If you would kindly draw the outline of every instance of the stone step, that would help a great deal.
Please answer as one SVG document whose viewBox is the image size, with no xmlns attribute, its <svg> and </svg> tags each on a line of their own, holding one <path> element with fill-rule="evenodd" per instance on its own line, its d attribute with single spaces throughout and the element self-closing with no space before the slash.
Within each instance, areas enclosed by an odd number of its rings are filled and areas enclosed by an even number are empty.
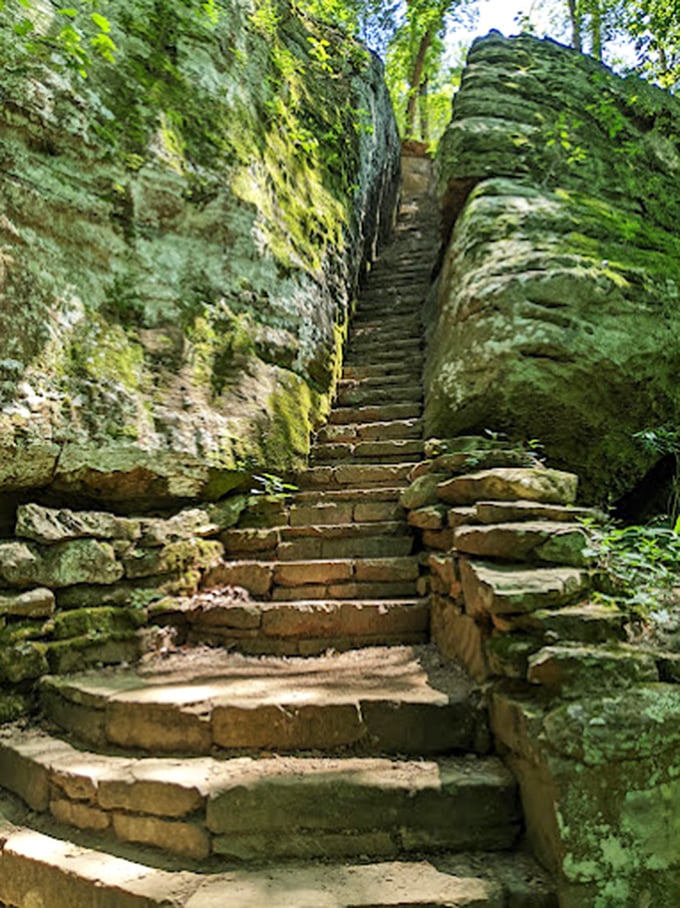
<svg viewBox="0 0 680 908">
<path fill-rule="evenodd" d="M 494 627 L 503 632 L 509 634 L 516 632 L 542 637 L 546 642 L 565 641 L 572 643 L 597 644 L 627 640 L 626 628 L 627 618 L 625 613 L 609 603 L 601 605 L 585 601 L 557 608 L 553 606 L 519 614 L 495 614 L 492 619 Z"/>
<path fill-rule="evenodd" d="M 410 334 L 400 331 L 386 332 L 374 330 L 351 335 L 347 345 L 349 352 L 358 350 L 368 354 L 382 350 L 394 351 L 401 350 L 407 352 L 413 349 L 419 349 L 423 342 L 422 332 Z"/>
<path fill-rule="evenodd" d="M 372 381 L 386 379 L 393 383 L 400 380 L 405 383 L 421 380 L 421 369 L 413 367 L 410 363 L 405 364 L 396 357 L 393 363 L 375 363 L 345 364 L 342 376 L 342 381 Z"/>
<path fill-rule="evenodd" d="M 407 403 L 390 403 L 382 406 L 336 407 L 330 412 L 328 419 L 329 424 L 334 425 L 381 423 L 387 421 L 417 419 L 421 418 L 422 406 L 419 402 L 409 402 Z"/>
<path fill-rule="evenodd" d="M 241 868 L 210 872 L 184 869 L 174 871 L 143 863 L 145 851 L 137 845 L 118 844 L 115 855 L 87 843 L 74 844 L 47 823 L 41 832 L 40 819 L 6 797 L 0 803 L 0 835 L 4 844 L 0 854 L 0 902 L 8 906 L 53 908 L 145 908 L 262 908 L 394 908 L 399 905 L 414 908 L 504 908 L 510 904 L 527 908 L 555 908 L 553 888 L 546 875 L 523 855 L 492 853 L 485 855 L 482 868 L 478 855 L 439 856 L 432 862 L 422 859 L 372 862 L 291 862 L 259 868 Z M 10 814 L 13 819 L 2 819 L 2 813 Z"/>
<path fill-rule="evenodd" d="M 367 284 L 366 289 L 368 293 L 382 290 L 386 291 L 390 291 L 394 288 L 401 289 L 409 289 L 413 287 L 426 288 L 430 285 L 431 268 L 427 267 L 416 270 L 408 269 L 401 269 L 396 275 L 390 268 L 386 268 L 384 274 L 374 274 L 373 279 Z"/>
<path fill-rule="evenodd" d="M 368 356 L 373 351 L 381 349 L 406 351 L 420 348 L 423 342 L 422 332 L 418 331 L 408 332 L 401 330 L 382 330 L 378 328 L 373 328 L 362 331 L 356 331 L 349 336 L 347 347 L 349 351 L 360 351 Z"/>
<path fill-rule="evenodd" d="M 320 444 L 368 441 L 386 441 L 392 439 L 421 439 L 423 430 L 422 420 L 416 418 L 404 420 L 393 420 L 375 423 L 340 425 L 328 425 L 319 430 L 316 437 L 316 442 Z"/>
<path fill-rule="evenodd" d="M 320 488 L 331 489 L 344 487 L 359 488 L 370 486 L 385 486 L 394 487 L 400 485 L 406 485 L 408 475 L 415 465 L 414 461 L 400 464 L 341 464 L 334 466 L 318 466 L 310 468 L 298 477 L 297 484 L 301 489 Z"/>
<path fill-rule="evenodd" d="M 377 503 L 398 501 L 403 489 L 403 484 L 392 486 L 371 486 L 360 488 L 347 487 L 336 489 L 325 489 L 299 490 L 292 496 L 292 507 L 300 506 L 304 507 L 324 503 L 345 503 L 350 502 L 358 504 L 365 504 L 371 506 Z"/>
<path fill-rule="evenodd" d="M 333 598 L 343 599 L 368 599 L 416 596 L 419 573 L 418 558 L 405 556 L 372 558 L 364 556 L 359 558 L 289 561 L 250 559 L 227 561 L 207 572 L 204 578 L 204 587 L 208 589 L 227 586 L 236 586 L 244 589 L 257 598 L 281 600 Z"/>
<path fill-rule="evenodd" d="M 529 561 L 569 565 L 580 567 L 588 563 L 589 538 L 585 528 L 568 523 L 544 521 L 529 521 L 458 527 L 454 532 L 454 546 L 461 553 L 511 561 Z"/>
<path fill-rule="evenodd" d="M 558 608 L 574 602 L 587 594 L 591 586 L 591 579 L 588 571 L 573 567 L 543 567 L 533 568 L 517 565 L 502 565 L 475 559 L 461 559 L 460 564 L 461 579 L 467 613 L 475 617 L 524 615 L 538 610 Z"/>
<path fill-rule="evenodd" d="M 233 557 L 256 554 L 259 558 L 268 557 L 286 560 L 397 556 L 410 554 L 413 546 L 413 536 L 405 521 L 375 521 L 364 523 L 319 524 L 302 524 L 271 528 L 245 528 L 227 531 L 220 536 L 227 554 Z"/>
<path fill-rule="evenodd" d="M 301 600 L 304 596 L 309 600 L 321 600 L 331 598 L 343 601 L 352 601 L 385 600 L 393 598 L 414 598 L 425 594 L 427 590 L 423 577 L 411 580 L 377 581 L 341 580 L 327 584 L 311 584 L 299 586 L 278 586 L 273 588 L 271 599 L 276 602 L 285 602 Z M 377 561 L 391 559 L 367 559 L 367 563 Z"/>
<path fill-rule="evenodd" d="M 341 407 L 379 406 L 381 402 L 390 403 L 422 403 L 424 394 L 422 384 L 418 382 L 410 385 L 391 385 L 372 387 L 355 386 L 340 388 L 336 396 L 336 406 Z"/>
<path fill-rule="evenodd" d="M 526 500 L 546 504 L 572 505 L 576 497 L 578 479 L 576 475 L 557 470 L 537 468 L 493 468 L 455 477 L 438 485 L 438 495 L 443 501 L 456 505 L 475 504 L 480 501 L 498 500 L 505 501 Z"/>
<path fill-rule="evenodd" d="M 424 442 L 419 439 L 391 439 L 380 441 L 359 441 L 355 443 L 335 443 L 315 444 L 312 449 L 311 459 L 314 463 L 319 464 L 352 460 L 387 463 L 392 462 L 399 462 L 421 456 L 423 452 Z"/>
<path fill-rule="evenodd" d="M 417 375 L 422 375 L 424 358 L 422 346 L 409 350 L 405 355 L 403 351 L 396 350 L 389 346 L 384 349 L 371 351 L 367 354 L 361 351 L 347 350 L 345 356 L 345 367 L 350 368 L 358 366 L 363 367 L 368 363 L 376 367 L 383 367 L 396 370 L 405 368 L 405 359 L 407 359 L 406 367 Z"/>
<path fill-rule="evenodd" d="M 394 293 L 376 292 L 360 302 L 359 306 L 356 311 L 356 317 L 375 319 L 395 315 L 410 315 L 417 314 L 420 319 L 426 297 L 427 289 L 424 285 L 409 291 L 403 289 Z"/>
<path fill-rule="evenodd" d="M 237 861 L 350 857 L 396 858 L 414 852 L 432 850 L 503 849 L 513 845 L 519 829 L 519 810 L 515 780 L 497 757 L 449 757 L 424 762 L 371 757 L 324 758 L 280 757 L 274 760 L 243 757 L 219 761 L 209 757 L 176 759 L 111 756 L 80 750 L 41 731 L 15 731 L 0 736 L 0 767 L 5 785 L 38 813 L 49 813 L 69 827 L 93 830 L 121 841 L 136 842 L 191 860 L 206 860 L 210 854 Z"/>
<path fill-rule="evenodd" d="M 423 327 L 419 319 L 411 315 L 391 315 L 377 316 L 371 312 L 370 317 L 355 318 L 350 329 L 350 339 L 373 336 L 382 337 L 393 337 L 399 340 L 414 337 L 419 338 L 423 331 Z"/>
<path fill-rule="evenodd" d="M 175 613 L 168 609 L 162 617 L 164 626 L 176 626 L 187 643 L 228 647 L 232 650 L 249 654 L 300 656 L 319 655 L 331 649 L 338 652 L 361 647 L 420 644 L 429 642 L 429 601 L 424 599 L 341 600 L 324 598 L 257 603 L 235 602 L 232 596 L 215 591 L 190 600 Z M 160 617 L 154 610 L 154 620 Z"/>
<path fill-rule="evenodd" d="M 118 747 L 157 755 L 180 754 L 208 755 L 214 750 L 338 751 L 351 747 L 355 754 L 429 755 L 474 750 L 488 745 L 484 715 L 479 709 L 479 692 L 459 669 L 442 667 L 437 653 L 429 647 L 364 648 L 330 656 L 303 658 L 249 657 L 208 648 L 195 650 L 189 660 L 182 653 L 146 662 L 143 666 L 67 677 L 45 677 L 41 683 L 41 700 L 45 715 L 74 738 L 101 747 Z"/>
<path fill-rule="evenodd" d="M 343 378 L 339 380 L 336 387 L 338 392 L 353 389 L 387 389 L 393 386 L 397 386 L 409 388 L 415 385 L 422 386 L 422 381 L 418 372 L 410 371 L 387 371 L 382 374 L 365 376 L 358 378 Z"/>
<path fill-rule="evenodd" d="M 331 501 L 323 500 L 313 504 L 295 504 L 291 507 L 289 515 L 289 522 L 291 526 L 322 525 L 335 525 L 356 523 L 361 524 L 380 522 L 404 521 L 406 512 L 402 505 L 397 501 Z"/>
</svg>

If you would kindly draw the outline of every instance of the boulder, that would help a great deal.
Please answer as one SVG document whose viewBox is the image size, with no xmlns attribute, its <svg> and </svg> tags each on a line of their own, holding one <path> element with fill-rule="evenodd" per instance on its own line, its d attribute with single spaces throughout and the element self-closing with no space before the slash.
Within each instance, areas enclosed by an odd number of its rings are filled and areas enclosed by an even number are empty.
<svg viewBox="0 0 680 908">
<path fill-rule="evenodd" d="M 0 12 L 0 54 L 12 107 L 0 110 L 0 185 L 3 191 L 0 335 L 0 491 L 52 486 L 61 496 L 131 509 L 222 497 L 256 466 L 277 473 L 301 467 L 308 450 L 310 428 L 328 408 L 351 300 L 363 270 L 392 226 L 399 174 L 399 139 L 380 62 L 359 44 L 281 0 L 269 20 L 236 0 L 227 0 L 208 17 L 184 8 L 173 13 L 172 39 L 158 45 L 165 7 L 138 8 L 124 0 L 112 0 L 106 11 L 116 49 L 114 66 L 92 52 L 85 80 L 72 68 L 27 52 L 12 27 L 23 13 L 6 4 Z M 37 13 L 33 24 L 38 41 L 52 19 Z"/>
<path fill-rule="evenodd" d="M 675 685 L 652 682 L 584 694 L 579 700 L 546 703 L 544 697 L 498 691 L 492 698 L 491 720 L 496 739 L 521 786 L 528 841 L 541 863 L 556 874 L 560 905 L 587 908 L 594 905 L 648 905 L 671 908 L 678 902 L 680 871 L 680 830 L 677 819 L 680 802 L 680 786 L 677 775 L 677 750 L 680 739 L 680 689 Z"/>
<path fill-rule="evenodd" d="M 14 542 L 0 543 L 0 576 L 7 584 L 21 588 L 39 586 L 55 589 L 80 584 L 110 585 L 123 577 L 124 568 L 116 559 L 114 549 L 110 544 L 92 539 L 79 539 L 46 547 L 42 547 L 32 543 Z"/>
<path fill-rule="evenodd" d="M 552 465 L 580 473 L 584 498 L 602 502 L 632 490 L 659 457 L 643 450 L 634 433 L 661 425 L 676 426 L 680 417 L 679 349 L 680 203 L 677 188 L 680 153 L 674 138 L 680 129 L 680 101 L 636 77 L 620 78 L 594 60 L 551 42 L 524 36 L 507 40 L 495 33 L 473 45 L 455 102 L 453 118 L 440 148 L 440 194 L 447 223 L 456 225 L 445 257 L 426 370 L 425 431 L 436 434 L 499 429 L 514 438 L 540 438 Z"/>
</svg>

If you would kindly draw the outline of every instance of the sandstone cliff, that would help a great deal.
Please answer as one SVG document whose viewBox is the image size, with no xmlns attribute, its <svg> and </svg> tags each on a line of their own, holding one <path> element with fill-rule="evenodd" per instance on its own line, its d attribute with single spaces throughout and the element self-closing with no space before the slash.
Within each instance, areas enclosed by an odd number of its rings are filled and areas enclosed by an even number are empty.
<svg viewBox="0 0 680 908">
<path fill-rule="evenodd" d="M 215 22 L 200 16 L 192 5 L 114 1 L 107 7 L 117 51 L 115 64 L 93 61 L 84 79 L 54 58 L 48 67 L 26 52 L 4 20 L 1 54 L 3 61 L 0 119 L 0 491 L 47 487 L 59 497 L 130 507 L 220 496 L 257 465 L 273 472 L 299 466 L 307 451 L 310 426 L 324 410 L 334 383 L 344 330 L 359 273 L 391 221 L 398 174 L 398 140 L 379 62 L 358 45 L 295 13 L 287 3 L 255 4 L 240 0 L 223 5 Z M 38 34 L 55 30 L 47 7 L 32 12 Z"/>
<path fill-rule="evenodd" d="M 583 498 L 604 501 L 632 489 L 654 460 L 633 437 L 635 432 L 665 424 L 677 425 L 680 409 L 679 371 L 680 201 L 676 187 L 680 168 L 680 104 L 672 96 L 634 78 L 622 79 L 591 59 L 552 42 L 523 37 L 508 40 L 496 32 L 474 44 L 440 152 L 440 191 L 448 230 L 456 224 L 444 264 L 437 310 L 433 317 L 427 388 L 427 429 L 432 435 L 492 429 L 543 442 L 552 463 L 581 473 Z"/>
</svg>

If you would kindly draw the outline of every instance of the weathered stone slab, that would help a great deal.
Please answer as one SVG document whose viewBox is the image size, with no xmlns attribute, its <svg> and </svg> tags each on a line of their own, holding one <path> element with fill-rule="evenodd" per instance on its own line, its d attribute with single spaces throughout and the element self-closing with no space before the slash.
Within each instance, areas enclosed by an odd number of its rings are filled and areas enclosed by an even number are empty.
<svg viewBox="0 0 680 908">
<path fill-rule="evenodd" d="M 466 610 L 471 616 L 524 614 L 543 608 L 550 608 L 568 604 L 589 589 L 590 581 L 588 572 L 577 568 L 565 567 L 545 567 L 531 568 L 513 565 L 504 565 L 464 558 L 459 561 Z"/>
<path fill-rule="evenodd" d="M 155 817 L 140 816 L 124 813 L 115 813 L 113 817 L 113 829 L 118 838 L 124 841 L 135 842 L 154 846 L 167 852 L 196 860 L 203 860 L 209 856 L 211 848 L 210 836 L 204 828 L 196 823 L 166 820 Z"/>
<path fill-rule="evenodd" d="M 592 519 L 603 518 L 603 514 L 594 509 L 571 506 L 563 506 L 537 503 L 532 501 L 480 501 L 475 505 L 474 512 L 480 522 L 486 524 L 506 523 L 516 521 L 546 520 L 552 522 L 576 522 L 587 518 Z"/>
<path fill-rule="evenodd" d="M 129 518 L 119 517 L 106 512 L 86 511 L 47 508 L 33 503 L 19 505 L 17 512 L 16 535 L 39 543 L 52 544 L 73 539 L 90 537 L 98 539 L 111 540 L 116 539 L 133 541 L 139 538 L 141 534 L 140 521 Z"/>
<path fill-rule="evenodd" d="M 47 673 L 49 669 L 45 654 L 45 645 L 28 641 L 0 647 L 0 681 L 14 683 L 38 678 Z"/>
<path fill-rule="evenodd" d="M 437 505 L 439 501 L 439 487 L 448 479 L 448 474 L 442 473 L 428 473 L 415 479 L 408 488 L 403 490 L 400 497 L 401 505 L 410 510 L 415 510 L 423 507 Z"/>
<path fill-rule="evenodd" d="M 0 594 L 0 616 L 6 615 L 16 617 L 34 618 L 51 616 L 54 612 L 55 606 L 55 597 L 52 591 L 44 587 L 39 587 L 22 593 L 8 593 Z"/>
<path fill-rule="evenodd" d="M 141 537 L 139 541 L 142 546 L 162 546 L 196 537 L 204 537 L 216 535 L 222 531 L 236 525 L 249 500 L 246 496 L 237 494 L 220 501 L 201 508 L 186 509 L 168 518 L 162 519 L 145 518 L 139 521 Z"/>
<path fill-rule="evenodd" d="M 563 694 L 572 695 L 576 692 L 591 691 L 616 690 L 637 684 L 659 680 L 655 659 L 649 654 L 637 651 L 633 648 L 593 647 L 573 645 L 556 645 L 543 648 L 530 658 L 527 677 L 530 682 L 559 691 Z"/>
<path fill-rule="evenodd" d="M 242 561 L 222 561 L 217 565 L 207 571 L 204 576 L 204 587 L 211 588 L 225 586 L 233 586 L 242 587 L 255 596 L 267 596 L 271 590 L 274 568 L 273 563 L 244 560 Z"/>
<path fill-rule="evenodd" d="M 297 586 L 305 584 L 327 584 L 344 580 L 349 580 L 353 574 L 353 566 L 351 561 L 336 560 L 336 561 L 327 560 L 318 562 L 295 561 L 276 563 L 274 567 L 274 582 L 283 586 Z"/>
<path fill-rule="evenodd" d="M 493 626 L 509 634 L 515 631 L 540 633 L 545 640 L 574 642 L 587 644 L 604 643 L 626 640 L 625 626 L 629 617 L 613 605 L 585 602 L 554 609 L 542 609 L 519 615 L 493 614 Z"/>
<path fill-rule="evenodd" d="M 509 500 L 526 499 L 543 503 L 566 505 L 573 503 L 576 497 L 578 478 L 573 474 L 550 469 L 497 468 L 456 477 L 440 483 L 437 488 L 439 498 L 448 503 L 456 505 L 471 505 L 483 500 Z"/>
<path fill-rule="evenodd" d="M 438 530 L 445 526 L 448 512 L 448 508 L 443 505 L 430 505 L 430 506 L 419 508 L 408 512 L 408 524 L 419 529 L 430 530 Z"/>
<path fill-rule="evenodd" d="M 123 576 L 123 566 L 116 559 L 114 549 L 110 544 L 92 539 L 78 539 L 43 548 L 33 543 L 11 542 L 0 544 L 0 576 L 8 583 L 18 587 L 43 586 L 54 589 L 79 584 L 113 584 Z"/>
<path fill-rule="evenodd" d="M 122 558 L 126 577 L 130 579 L 143 578 L 149 576 L 167 574 L 192 568 L 205 570 L 215 568 L 220 562 L 224 551 L 221 542 L 199 539 L 188 539 L 162 546 L 148 548 L 136 547 Z"/>
<path fill-rule="evenodd" d="M 457 550 L 466 554 L 512 561 L 539 561 L 578 566 L 583 566 L 588 563 L 587 549 L 589 541 L 586 531 L 582 528 L 562 523 L 536 522 L 515 523 L 459 527 L 454 532 L 454 545 Z"/>
</svg>

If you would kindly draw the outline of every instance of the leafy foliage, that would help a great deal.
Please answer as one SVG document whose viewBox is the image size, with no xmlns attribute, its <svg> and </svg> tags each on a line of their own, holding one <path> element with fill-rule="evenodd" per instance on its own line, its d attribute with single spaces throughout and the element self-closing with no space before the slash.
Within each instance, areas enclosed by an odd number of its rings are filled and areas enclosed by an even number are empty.
<svg viewBox="0 0 680 908">
<path fill-rule="evenodd" d="M 680 535 L 667 525 L 658 521 L 645 526 L 619 526 L 612 522 L 601 524 L 585 520 L 591 540 L 590 554 L 596 558 L 599 567 L 606 572 L 608 579 L 606 592 L 599 593 L 597 597 L 608 601 L 613 600 L 624 607 L 635 617 L 644 620 L 673 597 L 672 590 L 680 584 Z"/>
</svg>

